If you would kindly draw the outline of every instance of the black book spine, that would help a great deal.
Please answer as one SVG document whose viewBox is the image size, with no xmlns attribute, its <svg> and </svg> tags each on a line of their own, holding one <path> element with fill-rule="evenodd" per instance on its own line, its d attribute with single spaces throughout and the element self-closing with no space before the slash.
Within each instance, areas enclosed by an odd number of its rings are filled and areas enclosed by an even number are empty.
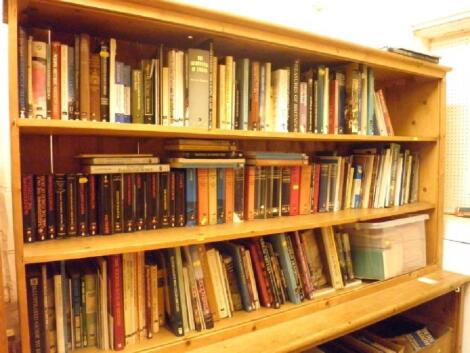
<svg viewBox="0 0 470 353">
<path fill-rule="evenodd" d="M 176 250 L 177 249 L 174 248 L 166 250 L 165 257 L 166 272 L 168 288 L 169 303 L 170 309 L 169 307 L 170 314 L 169 316 L 170 326 L 173 332 L 177 336 L 183 336 L 184 334 L 182 315 L 181 301 L 180 300 L 182 293 L 179 293 L 178 282 L 177 268 L 176 259 Z"/>
<path fill-rule="evenodd" d="M 175 179 L 176 185 L 176 227 L 184 227 L 186 224 L 186 212 L 185 203 L 186 199 L 185 190 L 185 174 L 184 170 L 175 170 L 176 177 L 176 181 Z"/>
<path fill-rule="evenodd" d="M 46 176 L 46 187 L 47 209 L 47 239 L 56 239 L 56 212 L 55 193 L 54 186 L 55 184 L 54 179 L 54 175 L 51 174 Z"/>
<path fill-rule="evenodd" d="M 87 175 L 88 181 L 88 229 L 90 235 L 95 235 L 98 233 L 97 212 L 97 175 Z"/>
<path fill-rule="evenodd" d="M 170 223 L 169 216 L 170 218 L 169 200 L 170 202 L 169 189 L 169 172 L 160 173 L 160 193 L 159 197 L 160 201 L 160 218 L 162 227 L 168 227 Z"/>
<path fill-rule="evenodd" d="M 288 216 L 290 212 L 290 186 L 291 168 L 287 167 L 283 167 L 281 173 L 281 215 L 284 216 Z"/>
<path fill-rule="evenodd" d="M 66 213 L 67 235 L 70 236 L 77 236 L 77 178 L 75 174 L 67 174 L 66 179 L 66 190 L 67 194 Z"/>
<path fill-rule="evenodd" d="M 281 192 L 281 172 L 282 168 L 280 167 L 273 167 L 272 174 L 272 194 L 271 213 L 272 217 L 276 217 L 280 216 L 280 212 Z"/>
<path fill-rule="evenodd" d="M 67 233 L 66 214 L 67 195 L 66 192 L 66 176 L 63 174 L 55 174 L 54 178 L 55 188 L 54 186 L 55 192 L 56 226 L 57 232 L 57 237 L 61 238 L 65 237 Z"/>
<path fill-rule="evenodd" d="M 291 75 L 290 80 L 289 114 L 288 121 L 288 131 L 293 132 L 299 132 L 299 115 L 300 81 L 300 60 L 294 60 L 290 72 Z"/>
<path fill-rule="evenodd" d="M 36 240 L 46 240 L 47 230 L 47 208 L 46 185 L 46 175 L 35 175 L 35 187 L 36 209 L 36 228 L 37 226 Z"/>
<path fill-rule="evenodd" d="M 145 201 L 146 203 L 145 196 L 145 183 L 144 176 L 140 172 L 135 175 L 135 196 L 134 201 L 135 199 L 134 205 L 136 224 L 136 231 L 144 230 L 146 225 L 145 222 Z"/>
<path fill-rule="evenodd" d="M 78 235 L 85 236 L 89 235 L 88 224 L 88 177 L 82 174 L 77 174 L 77 215 L 78 231 Z"/>
<path fill-rule="evenodd" d="M 23 237 L 25 243 L 32 242 L 36 240 L 36 223 L 35 204 L 34 179 L 33 175 L 29 174 L 30 175 L 22 175 L 22 202 L 23 224 Z"/>
<path fill-rule="evenodd" d="M 175 227 L 176 225 L 176 176 L 174 171 L 170 171 L 169 176 L 169 223 L 170 227 Z"/>
<path fill-rule="evenodd" d="M 27 276 L 27 296 L 29 307 L 28 315 L 31 351 L 33 353 L 41 353 L 46 351 L 46 345 L 44 331 L 44 320 L 43 289 L 41 285 L 41 276 L 38 268 L 29 268 Z"/>
<path fill-rule="evenodd" d="M 134 202 L 134 174 L 123 174 L 123 229 L 126 233 L 135 231 L 135 221 L 134 206 L 133 208 Z"/>
<path fill-rule="evenodd" d="M 123 174 L 111 174 L 111 183 L 112 205 L 112 225 L 113 233 L 119 233 L 123 231 L 123 216 L 122 193 L 122 188 L 123 190 L 122 184 Z"/>
<path fill-rule="evenodd" d="M 328 192 L 329 186 L 328 188 L 329 182 L 329 164 L 323 163 L 322 163 L 320 167 L 320 177 L 319 200 L 319 207 L 318 211 L 321 212 L 328 212 Z"/>
<path fill-rule="evenodd" d="M 146 176 L 146 196 L 147 200 L 146 204 L 147 210 L 146 208 L 147 222 L 147 229 L 158 229 L 158 216 L 157 209 L 158 201 L 157 203 L 158 197 L 158 173 L 147 173 Z"/>
<path fill-rule="evenodd" d="M 100 49 L 100 109 L 101 121 L 109 122 L 109 54 L 110 56 L 108 43 L 101 42 Z"/>
<path fill-rule="evenodd" d="M 234 212 L 235 220 L 240 221 L 244 219 L 244 195 L 245 173 L 245 169 L 242 167 L 235 169 L 235 176 L 234 199 Z"/>
<path fill-rule="evenodd" d="M 111 178 L 109 174 L 104 174 L 99 176 L 99 191 L 98 214 L 99 230 L 100 234 L 104 235 L 108 235 L 112 234 L 112 203 L 111 182 Z"/>
<path fill-rule="evenodd" d="M 273 216 L 273 171 L 274 167 L 267 167 L 266 170 L 266 191 L 265 212 L 265 218 L 272 218 Z"/>
<path fill-rule="evenodd" d="M 143 92 L 144 124 L 155 124 L 154 103 L 154 69 L 154 62 L 150 59 L 142 60 L 143 86 Z"/>
</svg>

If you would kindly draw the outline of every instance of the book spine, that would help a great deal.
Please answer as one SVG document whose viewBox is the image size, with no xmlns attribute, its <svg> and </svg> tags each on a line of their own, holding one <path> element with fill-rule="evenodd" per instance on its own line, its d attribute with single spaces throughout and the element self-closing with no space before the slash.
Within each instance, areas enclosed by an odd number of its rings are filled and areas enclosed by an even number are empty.
<svg viewBox="0 0 470 353">
<path fill-rule="evenodd" d="M 209 217 L 208 224 L 217 224 L 217 168 L 209 168 L 208 171 L 208 215 Z"/>
<path fill-rule="evenodd" d="M 48 37 L 46 45 L 46 118 L 51 120 L 52 114 L 51 110 L 52 108 L 52 55 L 51 38 L 51 34 L 50 30 L 47 30 L 47 37 Z M 67 67 L 67 65 L 64 66 Z"/>
<path fill-rule="evenodd" d="M 234 197 L 235 183 L 235 170 L 231 168 L 226 169 L 221 171 L 225 172 L 225 191 L 224 200 L 225 218 L 223 223 L 233 223 L 234 215 L 234 209 L 235 201 Z"/>
<path fill-rule="evenodd" d="M 74 92 L 75 98 L 74 103 L 73 112 L 72 116 L 69 116 L 69 119 L 74 120 L 80 120 L 80 36 L 75 34 L 74 39 L 74 48 L 73 52 L 74 58 L 73 77 L 74 85 Z"/>
<path fill-rule="evenodd" d="M 80 84 L 80 120 L 90 120 L 90 38 L 88 34 L 80 34 Z"/>
<path fill-rule="evenodd" d="M 233 214 L 235 222 L 239 222 L 243 221 L 245 214 L 244 215 L 245 195 L 245 168 L 240 167 L 234 169 L 234 174 L 235 172 L 234 179 L 234 214 Z"/>
<path fill-rule="evenodd" d="M 209 51 L 198 49 L 188 49 L 188 66 L 186 70 L 188 77 L 188 106 L 189 126 L 203 128 L 208 128 L 210 119 L 209 114 L 211 110 L 212 98 L 210 90 L 212 89 L 210 71 L 211 67 L 210 62 L 211 59 Z"/>
<path fill-rule="evenodd" d="M 46 209 L 47 231 L 47 236 L 46 234 L 47 239 L 56 239 L 56 209 L 54 183 L 54 175 L 46 175 Z"/>
<path fill-rule="evenodd" d="M 207 225 L 209 222 L 209 202 L 208 198 L 209 194 L 209 170 L 205 168 L 198 168 L 197 171 L 197 207 L 198 225 Z"/>
<path fill-rule="evenodd" d="M 320 166 L 319 190 L 318 203 L 318 212 L 328 212 L 328 199 L 329 171 L 329 165 L 325 163 L 321 163 Z"/>
<path fill-rule="evenodd" d="M 264 65 L 260 63 L 260 70 L 259 91 L 259 113 L 258 117 L 259 121 L 259 130 L 261 131 L 265 131 L 266 124 L 265 107 L 265 98 L 266 76 L 266 69 Z"/>
<path fill-rule="evenodd" d="M 313 167 L 310 165 L 300 167 L 300 175 L 299 210 L 299 215 L 306 215 L 311 213 L 311 199 L 312 201 L 311 192 L 312 168 Z"/>
<path fill-rule="evenodd" d="M 104 40 L 100 44 L 99 61 L 100 83 L 99 89 L 100 97 L 100 115 L 101 121 L 109 122 L 109 66 L 109 56 L 110 56 L 108 44 Z"/>
<path fill-rule="evenodd" d="M 301 167 L 291 167 L 290 184 L 290 198 L 289 215 L 294 216 L 299 215 L 299 207 L 300 187 Z"/>
<path fill-rule="evenodd" d="M 146 59 L 141 62 L 143 85 L 142 100 L 143 98 L 143 119 L 144 123 L 149 124 L 155 124 L 154 103 L 154 88 L 153 84 L 154 78 L 154 61 L 150 59 Z"/>
<path fill-rule="evenodd" d="M 221 168 L 217 168 L 219 169 L 216 169 L 217 177 L 216 190 L 217 188 L 217 205 L 216 210 L 217 224 L 221 224 L 225 223 L 225 199 L 226 189 L 225 170 Z"/>
<path fill-rule="evenodd" d="M 280 308 L 281 300 L 279 290 L 277 287 L 276 282 L 274 271 L 269 252 L 268 248 L 265 241 L 264 241 L 263 237 L 259 237 L 258 240 L 259 245 L 259 249 L 261 253 L 263 264 L 267 277 L 269 287 L 271 291 L 272 297 L 272 306 L 275 308 Z"/>
<path fill-rule="evenodd" d="M 272 294 L 268 285 L 267 273 L 265 273 L 264 264 L 263 260 L 261 256 L 261 252 L 258 248 L 258 244 L 254 241 L 253 241 L 248 244 L 249 251 L 252 261 L 254 270 L 256 277 L 256 281 L 259 294 L 260 298 L 261 305 L 265 307 L 272 307 L 273 301 Z"/>
<path fill-rule="evenodd" d="M 145 205 L 146 201 L 145 188 L 145 184 L 144 175 L 140 173 L 136 173 L 134 177 L 135 184 L 134 207 L 136 230 L 139 231 L 145 229 Z"/>
<path fill-rule="evenodd" d="M 112 210 L 112 233 L 121 233 L 123 229 L 123 211 L 122 198 L 122 194 L 123 186 L 122 188 L 123 178 L 123 174 L 111 174 L 111 188 Z"/>
<path fill-rule="evenodd" d="M 46 184 L 46 175 L 36 175 L 34 179 L 34 183 L 35 193 L 34 191 L 36 207 L 35 205 L 36 217 L 36 240 L 46 240 L 47 236 L 47 207 Z"/>
<path fill-rule="evenodd" d="M 31 352 L 36 353 L 41 353 L 45 351 L 45 339 L 43 331 L 44 323 L 44 310 L 41 299 L 43 296 L 43 288 L 41 287 L 40 274 L 36 269 L 33 270 L 27 274 L 27 295 L 29 306 L 29 313 L 28 318 L 29 324 L 30 340 Z"/>
<path fill-rule="evenodd" d="M 182 310 L 180 298 L 183 294 L 179 292 L 178 283 L 177 269 L 176 258 L 176 249 L 168 249 L 166 256 L 167 276 L 168 290 L 168 294 L 170 306 L 169 310 L 171 314 L 169 318 L 171 328 L 173 332 L 176 336 L 183 336 L 184 332 L 182 314 Z"/>
<path fill-rule="evenodd" d="M 273 206 L 273 171 L 274 167 L 267 167 L 266 169 L 265 167 L 266 173 L 266 184 L 265 188 L 266 192 L 265 203 L 265 218 L 272 218 L 273 216 L 273 210 L 272 212 Z"/>
<path fill-rule="evenodd" d="M 245 175 L 245 193 L 244 197 L 245 201 L 244 214 L 246 220 L 253 220 L 255 216 L 254 214 L 255 200 L 255 183 L 256 167 L 252 166 L 248 166 L 244 168 L 246 172 Z"/>
<path fill-rule="evenodd" d="M 170 227 L 175 227 L 176 225 L 176 176 L 175 171 L 170 171 L 169 176 L 169 222 Z"/>
<path fill-rule="evenodd" d="M 61 70 L 60 66 L 61 64 L 61 60 L 60 56 L 61 52 L 61 44 L 58 42 L 52 42 L 51 45 L 51 115 L 52 119 L 61 119 L 61 76 L 60 78 Z"/>
<path fill-rule="evenodd" d="M 299 118 L 300 84 L 300 61 L 296 59 L 293 63 L 290 70 L 290 85 L 289 94 L 290 92 L 289 101 L 289 108 L 288 127 L 288 131 L 293 132 L 299 132 Z"/>
<path fill-rule="evenodd" d="M 145 301 L 145 326 L 146 328 L 145 337 L 149 339 L 153 337 L 153 318 L 152 297 L 151 266 L 146 264 L 144 267 L 144 279 L 145 291 L 144 295 Z"/>
<path fill-rule="evenodd" d="M 68 115 L 69 111 L 68 104 L 69 100 L 68 83 L 68 46 L 61 43 L 60 48 L 60 96 L 61 94 L 60 101 L 60 115 L 62 120 L 70 120 Z"/>
<path fill-rule="evenodd" d="M 88 230 L 90 235 L 96 235 L 98 232 L 98 226 L 97 203 L 97 176 L 93 175 L 87 175 L 88 181 Z"/>
<path fill-rule="evenodd" d="M 321 164 L 317 163 L 315 163 L 313 168 L 312 179 L 312 185 L 313 183 L 312 190 L 313 188 L 312 197 L 312 213 L 316 213 L 319 212 L 319 204 L 320 186 L 320 182 Z"/>
<path fill-rule="evenodd" d="M 309 267 L 307 261 L 306 255 L 303 248 L 300 237 L 299 232 L 295 231 L 291 236 L 291 239 L 293 247 L 299 270 L 299 273 L 301 277 L 301 281 L 304 293 L 307 298 L 313 299 L 314 293 L 314 287 L 311 279 Z"/>
<path fill-rule="evenodd" d="M 68 51 L 67 58 L 68 56 L 67 68 L 67 72 L 68 98 L 67 106 L 68 112 L 68 120 L 74 120 L 75 116 L 74 117 L 75 111 L 74 112 L 75 107 L 76 94 L 75 91 L 75 77 L 74 73 L 75 73 L 74 69 L 75 63 L 74 64 L 75 56 L 75 48 L 72 46 L 68 46 Z"/>
<path fill-rule="evenodd" d="M 101 77 L 100 72 L 101 58 L 99 54 L 91 54 L 89 61 L 89 69 L 90 75 L 89 80 L 90 102 L 90 120 L 95 121 L 101 121 L 101 105 L 100 88 L 101 84 L 100 81 Z"/>
<path fill-rule="evenodd" d="M 134 186 L 135 185 L 134 178 L 134 174 L 123 174 L 123 230 L 127 233 L 135 231 L 135 225 L 134 202 L 135 193 Z"/>
<path fill-rule="evenodd" d="M 303 133 L 307 132 L 307 93 L 308 89 L 307 86 L 307 82 L 301 82 L 299 88 L 299 92 L 300 97 L 299 102 L 299 132 Z"/>
<path fill-rule="evenodd" d="M 67 236 L 73 236 L 77 235 L 77 176 L 74 174 L 66 174 L 66 190 L 67 196 L 66 212 Z"/>
<path fill-rule="evenodd" d="M 185 190 L 185 172 L 182 170 L 178 170 L 174 173 L 176 173 L 176 181 L 175 179 L 176 187 L 176 227 L 184 227 L 186 224 L 186 204 L 185 199 L 186 201 Z"/>
<path fill-rule="evenodd" d="M 112 346 L 114 350 L 123 350 L 125 346 L 124 310 L 123 289 L 123 272 L 122 259 L 121 255 L 112 255 L 108 257 L 108 269 L 109 273 L 108 277 L 110 285 L 110 313 L 112 318 L 111 322 L 110 333 L 112 337 Z"/>
<path fill-rule="evenodd" d="M 20 26 L 18 30 L 18 92 L 19 114 L 19 118 L 28 118 L 28 52 L 28 35 L 24 27 Z"/>
<path fill-rule="evenodd" d="M 254 219 L 263 218 L 264 218 L 264 215 L 260 217 L 260 208 L 262 195 L 261 194 L 262 189 L 261 184 L 261 170 L 264 168 L 256 166 L 255 169 L 254 190 L 254 204 L 253 209 L 254 215 Z"/>
<path fill-rule="evenodd" d="M 165 172 L 160 174 L 160 218 L 162 227 L 168 227 L 170 223 L 169 222 L 170 213 L 169 204 L 170 197 L 169 194 L 169 172 Z"/>
<path fill-rule="evenodd" d="M 271 180 L 272 190 L 271 195 L 272 193 L 272 200 L 270 206 L 271 210 L 270 213 L 272 217 L 277 217 L 281 215 L 280 211 L 281 207 L 281 175 L 282 167 L 272 167 Z"/>
<path fill-rule="evenodd" d="M 254 60 L 251 64 L 251 68 L 250 93 L 249 97 L 250 101 L 250 108 L 248 126 L 248 130 L 259 130 L 259 93 L 260 71 L 260 63 Z"/>
<path fill-rule="evenodd" d="M 281 174 L 281 209 L 280 211 L 282 216 L 286 216 L 290 215 L 291 193 L 291 169 L 293 168 L 286 167 L 282 167 Z"/>
<path fill-rule="evenodd" d="M 303 290 L 302 285 L 301 272 L 295 256 L 293 244 L 291 237 L 289 235 L 285 235 L 285 238 L 287 246 L 287 251 L 289 258 L 289 259 L 294 276 L 295 282 L 295 292 L 299 294 L 300 300 L 303 300 L 305 298 L 305 294 Z"/>
<path fill-rule="evenodd" d="M 112 200 L 111 183 L 111 179 L 110 175 L 105 174 L 98 176 L 99 183 L 98 188 L 99 188 L 98 217 L 99 233 L 102 235 L 107 235 L 112 234 Z"/>
<path fill-rule="evenodd" d="M 131 69 L 130 65 L 123 65 L 122 78 L 123 101 L 122 114 L 123 112 L 123 122 L 128 123 L 132 123 L 131 104 Z M 152 103 L 153 101 L 153 95 L 152 97 Z"/>
<path fill-rule="evenodd" d="M 132 122 L 135 123 L 140 123 L 140 124 L 144 123 L 143 106 L 143 97 L 142 92 L 143 86 L 142 79 L 143 81 L 142 70 L 132 70 L 132 93 L 131 97 L 132 105 Z"/>
<path fill-rule="evenodd" d="M 54 183 L 55 205 L 55 215 L 56 233 L 58 238 L 62 238 L 66 236 L 67 229 L 66 220 L 66 194 L 66 178 L 64 174 L 54 174 Z"/>
<path fill-rule="evenodd" d="M 157 229 L 159 226 L 158 203 L 159 176 L 158 173 L 148 173 L 146 176 L 146 185 L 147 191 L 146 189 L 147 200 L 146 207 L 147 205 L 146 213 L 147 221 L 146 219 L 147 225 L 147 229 Z"/>
<path fill-rule="evenodd" d="M 77 174 L 77 224 L 78 230 L 77 228 L 78 235 L 83 236 L 89 235 L 89 228 L 88 211 L 89 201 L 88 203 L 89 192 L 88 177 L 82 174 Z"/>
<path fill-rule="evenodd" d="M 336 134 L 338 130 L 334 128 L 337 127 L 337 106 L 336 102 L 337 92 L 337 80 L 335 79 L 331 79 L 329 83 L 329 93 L 328 122 L 329 120 L 328 126 L 329 128 L 328 133 L 331 134 Z"/>
<path fill-rule="evenodd" d="M 81 279 L 79 273 L 75 275 L 74 273 L 71 277 L 72 304 L 73 322 L 73 332 L 74 340 L 73 344 L 74 348 L 82 348 L 82 328 L 81 309 L 82 311 L 81 304 L 82 299 L 81 288 Z"/>
<path fill-rule="evenodd" d="M 335 232 L 334 234 L 334 238 L 338 259 L 339 261 L 341 276 L 344 284 L 348 279 L 348 277 L 346 260 L 344 248 L 342 241 L 342 237 L 340 232 Z"/>
<path fill-rule="evenodd" d="M 186 226 L 195 226 L 197 223 L 197 186 L 196 173 L 196 169 L 192 168 L 188 168 L 186 171 L 186 176 L 185 180 L 186 184 Z"/>
</svg>

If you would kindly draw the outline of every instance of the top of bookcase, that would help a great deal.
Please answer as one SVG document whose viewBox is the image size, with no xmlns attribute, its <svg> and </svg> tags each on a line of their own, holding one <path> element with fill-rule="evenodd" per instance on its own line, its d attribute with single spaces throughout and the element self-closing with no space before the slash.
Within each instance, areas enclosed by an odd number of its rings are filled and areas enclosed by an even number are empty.
<svg viewBox="0 0 470 353">
<path fill-rule="evenodd" d="M 20 23 L 36 26 L 58 28 L 62 31 L 71 32 L 87 32 L 94 35 L 109 36 L 146 43 L 160 43 L 182 47 L 193 47 L 207 39 L 213 39 L 217 55 L 233 55 L 272 60 L 274 64 L 286 64 L 293 58 L 298 58 L 307 63 L 323 63 L 334 65 L 353 61 L 367 64 L 375 68 L 377 81 L 401 79 L 430 79 L 443 78 L 450 68 L 384 51 L 323 36 L 268 23 L 192 6 L 175 1 L 114 0 L 17 0 L 18 9 L 21 14 Z"/>
</svg>

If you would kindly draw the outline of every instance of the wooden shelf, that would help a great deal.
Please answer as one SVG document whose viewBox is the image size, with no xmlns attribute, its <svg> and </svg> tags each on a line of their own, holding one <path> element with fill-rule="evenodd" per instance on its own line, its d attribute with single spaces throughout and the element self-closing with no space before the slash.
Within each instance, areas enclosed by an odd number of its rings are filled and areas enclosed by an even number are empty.
<svg viewBox="0 0 470 353">
<path fill-rule="evenodd" d="M 183 337 L 177 337 L 167 329 L 162 327 L 160 332 L 153 338 L 134 345 L 127 346 L 122 352 L 126 353 L 147 352 L 190 352 L 194 353 L 247 352 L 253 353 L 262 352 L 290 352 L 322 343 L 340 335 L 353 331 L 455 290 L 470 279 L 466 276 L 439 270 L 423 274 L 419 271 L 386 281 L 370 283 L 351 289 L 346 289 L 313 301 L 304 301 L 301 305 L 285 304 L 279 310 L 262 308 L 254 312 L 236 312 L 234 317 L 217 322 L 214 329 L 201 332 L 193 332 Z M 81 353 L 100 353 L 105 351 L 95 348 L 82 349 Z M 218 343 L 210 344 L 214 335 L 219 337 Z M 424 276 L 427 280 L 423 281 Z"/>
<path fill-rule="evenodd" d="M 275 140 L 312 142 L 316 141 L 323 142 L 436 142 L 438 137 L 422 136 L 378 136 L 356 135 L 337 135 L 302 133 L 270 132 L 258 131 L 226 130 L 214 129 L 210 130 L 187 127 L 176 127 L 141 124 L 125 124 L 101 122 L 50 120 L 30 119 L 18 119 L 13 123 L 19 128 L 20 134 L 65 135 L 87 135 L 110 136 L 148 137 L 171 138 L 198 138 L 221 139 L 244 140 Z"/>
<path fill-rule="evenodd" d="M 339 225 L 380 218 L 433 210 L 434 204 L 424 202 L 420 202 L 399 207 L 380 209 L 351 209 L 330 213 L 319 213 L 311 215 L 288 217 L 283 217 L 261 220 L 257 220 L 240 223 L 204 226 L 167 228 L 150 231 L 144 231 L 133 233 L 124 233 L 108 236 L 76 237 L 24 244 L 23 260 L 25 264 L 75 259 L 158 249 L 195 244 L 258 236 L 335 225 Z"/>
</svg>

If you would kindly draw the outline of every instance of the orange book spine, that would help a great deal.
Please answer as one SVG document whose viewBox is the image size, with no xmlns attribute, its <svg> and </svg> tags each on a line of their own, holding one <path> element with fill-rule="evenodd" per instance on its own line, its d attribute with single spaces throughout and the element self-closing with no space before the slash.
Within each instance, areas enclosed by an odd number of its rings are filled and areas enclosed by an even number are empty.
<svg viewBox="0 0 470 353">
<path fill-rule="evenodd" d="M 246 166 L 245 187 L 245 212 L 244 210 L 246 220 L 254 220 L 254 209 L 255 187 L 255 166 Z"/>
<path fill-rule="evenodd" d="M 200 225 L 207 225 L 209 220 L 209 202 L 208 198 L 209 194 L 209 183 L 208 176 L 209 172 L 207 168 L 198 168 L 197 171 L 197 201 L 198 213 L 197 211 L 198 223 Z"/>
<path fill-rule="evenodd" d="M 215 168 L 210 168 L 208 172 L 208 184 L 209 206 L 209 224 L 217 224 L 217 169 Z"/>
<path fill-rule="evenodd" d="M 299 214 L 302 215 L 306 215 L 311 213 L 311 187 L 312 169 L 312 165 L 308 165 L 306 166 L 302 166 L 301 169 L 300 187 Z"/>
<path fill-rule="evenodd" d="M 100 112 L 101 107 L 100 102 L 100 58 L 99 54 L 92 54 L 90 57 L 90 115 L 90 119 L 94 121 L 101 121 Z"/>
<path fill-rule="evenodd" d="M 51 82 L 51 113 L 52 119 L 61 119 L 61 90 L 60 81 L 61 83 L 60 74 L 61 70 L 60 65 L 61 59 L 60 61 L 61 43 L 59 42 L 52 42 L 51 47 L 51 59 L 52 57 L 51 74 L 52 77 Z"/>
<path fill-rule="evenodd" d="M 225 223 L 233 223 L 234 201 L 234 186 L 235 180 L 234 182 L 235 176 L 234 169 L 228 168 L 225 171 Z"/>
</svg>

